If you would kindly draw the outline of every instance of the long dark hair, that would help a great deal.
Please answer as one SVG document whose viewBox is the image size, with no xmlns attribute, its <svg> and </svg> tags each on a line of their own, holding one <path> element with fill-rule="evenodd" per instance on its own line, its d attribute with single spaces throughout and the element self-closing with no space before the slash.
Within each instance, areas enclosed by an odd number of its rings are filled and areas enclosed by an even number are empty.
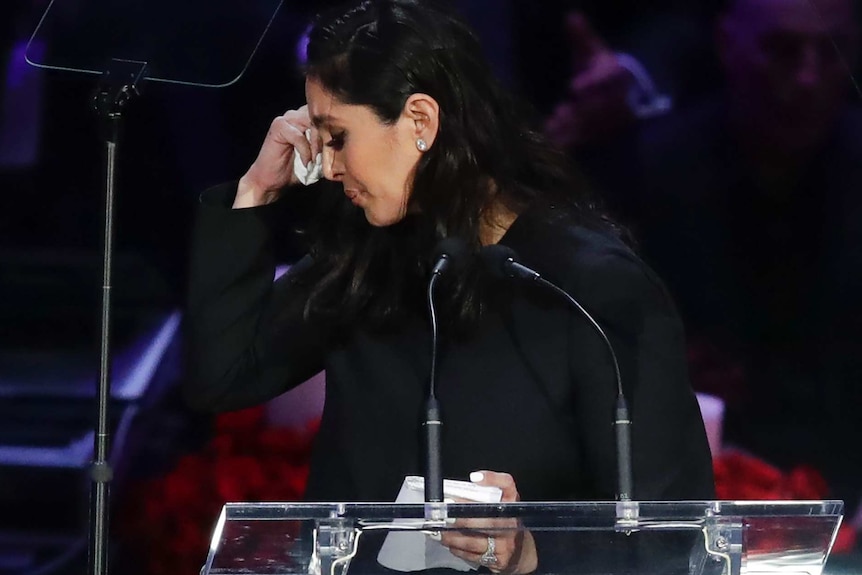
<svg viewBox="0 0 862 575">
<path fill-rule="evenodd" d="M 415 93 L 427 93 L 439 103 L 439 129 L 434 144 L 419 161 L 407 207 L 408 217 L 393 226 L 374 229 L 341 193 L 331 196 L 310 234 L 314 265 L 296 281 L 309 287 L 306 314 L 329 314 L 349 323 L 361 318 L 366 325 L 385 324 L 422 299 L 420 289 L 427 278 L 433 246 L 444 237 L 459 237 L 478 252 L 483 218 L 496 203 L 518 215 L 536 200 L 559 208 L 554 210 L 589 226 L 602 227 L 604 219 L 562 154 L 552 148 L 531 124 L 532 112 L 521 106 L 498 83 L 484 57 L 475 33 L 452 11 L 428 0 L 361 0 L 319 16 L 309 35 L 306 73 L 344 103 L 369 106 L 385 124 L 397 121 L 409 96 Z M 457 323 L 469 324 L 478 317 L 481 308 L 475 270 L 455 280 L 448 303 L 449 317 Z"/>
</svg>

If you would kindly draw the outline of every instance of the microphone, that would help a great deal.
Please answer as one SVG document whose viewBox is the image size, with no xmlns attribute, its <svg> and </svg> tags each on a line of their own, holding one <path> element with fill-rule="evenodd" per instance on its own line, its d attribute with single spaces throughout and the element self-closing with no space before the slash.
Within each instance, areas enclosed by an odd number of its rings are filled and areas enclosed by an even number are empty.
<svg viewBox="0 0 862 575">
<path fill-rule="evenodd" d="M 426 402 L 423 426 L 425 430 L 425 502 L 430 503 L 439 503 L 444 501 L 443 486 L 442 457 L 441 437 L 442 433 L 442 422 L 439 402 L 436 396 L 436 369 L 438 350 L 438 325 L 436 308 L 434 298 L 434 288 L 440 278 L 458 268 L 466 259 L 468 250 L 465 242 L 456 238 L 445 238 L 434 249 L 432 273 L 428 283 L 427 296 L 432 329 L 431 363 L 428 396 Z"/>
<path fill-rule="evenodd" d="M 631 447 L 630 434 L 631 422 L 629 418 L 627 405 L 623 391 L 617 357 L 609 340 L 603 329 L 575 298 L 561 288 L 544 278 L 536 271 L 518 262 L 516 252 L 506 246 L 495 244 L 482 249 L 481 256 L 491 273 L 497 277 L 507 277 L 524 279 L 535 282 L 562 296 L 585 317 L 602 339 L 612 360 L 617 388 L 617 397 L 614 422 L 616 437 L 618 480 L 617 500 L 621 502 L 630 502 L 632 492 Z M 636 512 L 624 506 L 621 511 L 618 504 L 618 516 L 621 512 L 624 517 L 617 517 L 628 521 L 633 519 Z"/>
</svg>

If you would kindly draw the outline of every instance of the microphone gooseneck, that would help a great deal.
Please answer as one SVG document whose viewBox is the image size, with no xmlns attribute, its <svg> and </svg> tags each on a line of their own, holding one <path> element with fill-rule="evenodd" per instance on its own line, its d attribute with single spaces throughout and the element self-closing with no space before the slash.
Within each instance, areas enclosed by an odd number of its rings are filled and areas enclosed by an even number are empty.
<svg viewBox="0 0 862 575">
<path fill-rule="evenodd" d="M 425 432 L 425 501 L 433 503 L 444 502 L 443 488 L 442 455 L 441 439 L 442 433 L 442 421 L 439 402 L 436 396 L 437 368 L 439 329 L 434 294 L 435 288 L 440 278 L 459 266 L 466 257 L 467 250 L 465 242 L 454 238 L 448 238 L 441 241 L 434 251 L 432 272 L 427 286 L 427 298 L 431 323 L 432 336 L 431 363 L 423 425 Z"/>
<path fill-rule="evenodd" d="M 434 288 L 441 273 L 432 273 L 428 286 L 427 294 L 432 328 L 432 348 L 428 395 L 426 399 L 424 426 L 425 430 L 425 479 L 424 486 L 426 502 L 443 502 L 442 452 L 441 441 L 442 423 L 439 402 L 436 396 L 436 365 L 438 346 L 438 325 L 434 300 Z"/>
<path fill-rule="evenodd" d="M 617 357 L 607 335 L 598 323 L 574 297 L 563 289 L 542 277 L 538 272 L 518 262 L 516 252 L 506 246 L 496 244 L 483 248 L 481 255 L 489 271 L 497 277 L 520 278 L 540 284 L 561 296 L 581 313 L 602 339 L 612 361 L 617 389 L 614 423 L 617 455 L 618 483 L 617 500 L 624 502 L 631 501 L 633 486 L 631 463 L 631 442 L 630 437 L 631 421 L 629 417 L 627 404 L 623 390 Z"/>
</svg>

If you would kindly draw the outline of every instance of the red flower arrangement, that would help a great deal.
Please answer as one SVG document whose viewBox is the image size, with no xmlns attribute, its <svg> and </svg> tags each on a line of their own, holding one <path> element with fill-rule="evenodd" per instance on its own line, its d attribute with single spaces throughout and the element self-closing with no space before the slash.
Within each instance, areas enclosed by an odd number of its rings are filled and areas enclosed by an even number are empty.
<svg viewBox="0 0 862 575">
<path fill-rule="evenodd" d="M 717 500 L 817 500 L 829 498 L 829 486 L 820 472 L 811 466 L 801 465 L 786 472 L 759 458 L 741 451 L 724 449 L 713 460 Z M 691 338 L 687 350 L 687 360 L 691 381 L 698 391 L 719 397 L 728 405 L 740 404 L 751 401 L 748 390 L 748 375 L 741 362 L 731 354 L 705 338 Z M 852 550 L 856 544 L 856 534 L 852 526 L 845 522 L 841 526 L 832 553 L 842 553 Z"/>
<path fill-rule="evenodd" d="M 220 415 L 216 421 L 214 436 L 202 451 L 181 457 L 172 471 L 164 476 L 142 482 L 129 490 L 118 513 L 117 530 L 125 557 L 123 563 L 143 575 L 196 574 L 205 561 L 212 531 L 222 507 L 226 502 L 249 501 L 295 501 L 301 499 L 305 489 L 311 444 L 317 430 L 317 421 L 304 431 L 267 427 L 262 406 Z"/>
<path fill-rule="evenodd" d="M 820 500 L 828 497 L 828 486 L 826 481 L 816 469 L 808 466 L 799 466 L 786 473 L 761 459 L 737 450 L 725 450 L 713 460 L 717 500 Z M 846 521 L 841 527 L 832 550 L 832 554 L 850 552 L 856 545 L 856 532 Z"/>
</svg>

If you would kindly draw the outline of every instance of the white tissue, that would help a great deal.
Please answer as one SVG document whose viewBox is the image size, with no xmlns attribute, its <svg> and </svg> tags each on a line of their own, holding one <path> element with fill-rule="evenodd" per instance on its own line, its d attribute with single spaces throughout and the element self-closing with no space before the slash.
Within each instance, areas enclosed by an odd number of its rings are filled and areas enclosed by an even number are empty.
<svg viewBox="0 0 862 575">
<path fill-rule="evenodd" d="M 310 185 L 316 183 L 320 178 L 322 174 L 322 154 L 319 152 L 313 161 L 309 161 L 307 165 L 304 165 L 298 151 L 294 149 L 294 173 L 299 181 L 304 185 Z M 311 135 L 310 129 L 305 132 L 306 137 L 310 143 Z"/>
<path fill-rule="evenodd" d="M 428 535 L 422 531 L 405 531 L 393 530 L 388 533 L 378 554 L 378 562 L 386 568 L 403 572 L 413 572 L 436 568 L 446 568 L 464 572 L 477 570 L 478 566 L 453 555 L 448 549 L 439 542 L 439 537 Z M 477 485 L 467 482 L 444 479 L 444 496 L 448 502 L 452 496 L 486 503 L 498 503 L 502 497 L 502 490 L 495 487 Z M 424 503 L 424 479 L 419 476 L 406 476 L 395 502 L 400 503 Z M 419 530 L 425 521 L 421 519 L 398 519 L 393 522 L 403 527 L 414 526 Z"/>
</svg>

